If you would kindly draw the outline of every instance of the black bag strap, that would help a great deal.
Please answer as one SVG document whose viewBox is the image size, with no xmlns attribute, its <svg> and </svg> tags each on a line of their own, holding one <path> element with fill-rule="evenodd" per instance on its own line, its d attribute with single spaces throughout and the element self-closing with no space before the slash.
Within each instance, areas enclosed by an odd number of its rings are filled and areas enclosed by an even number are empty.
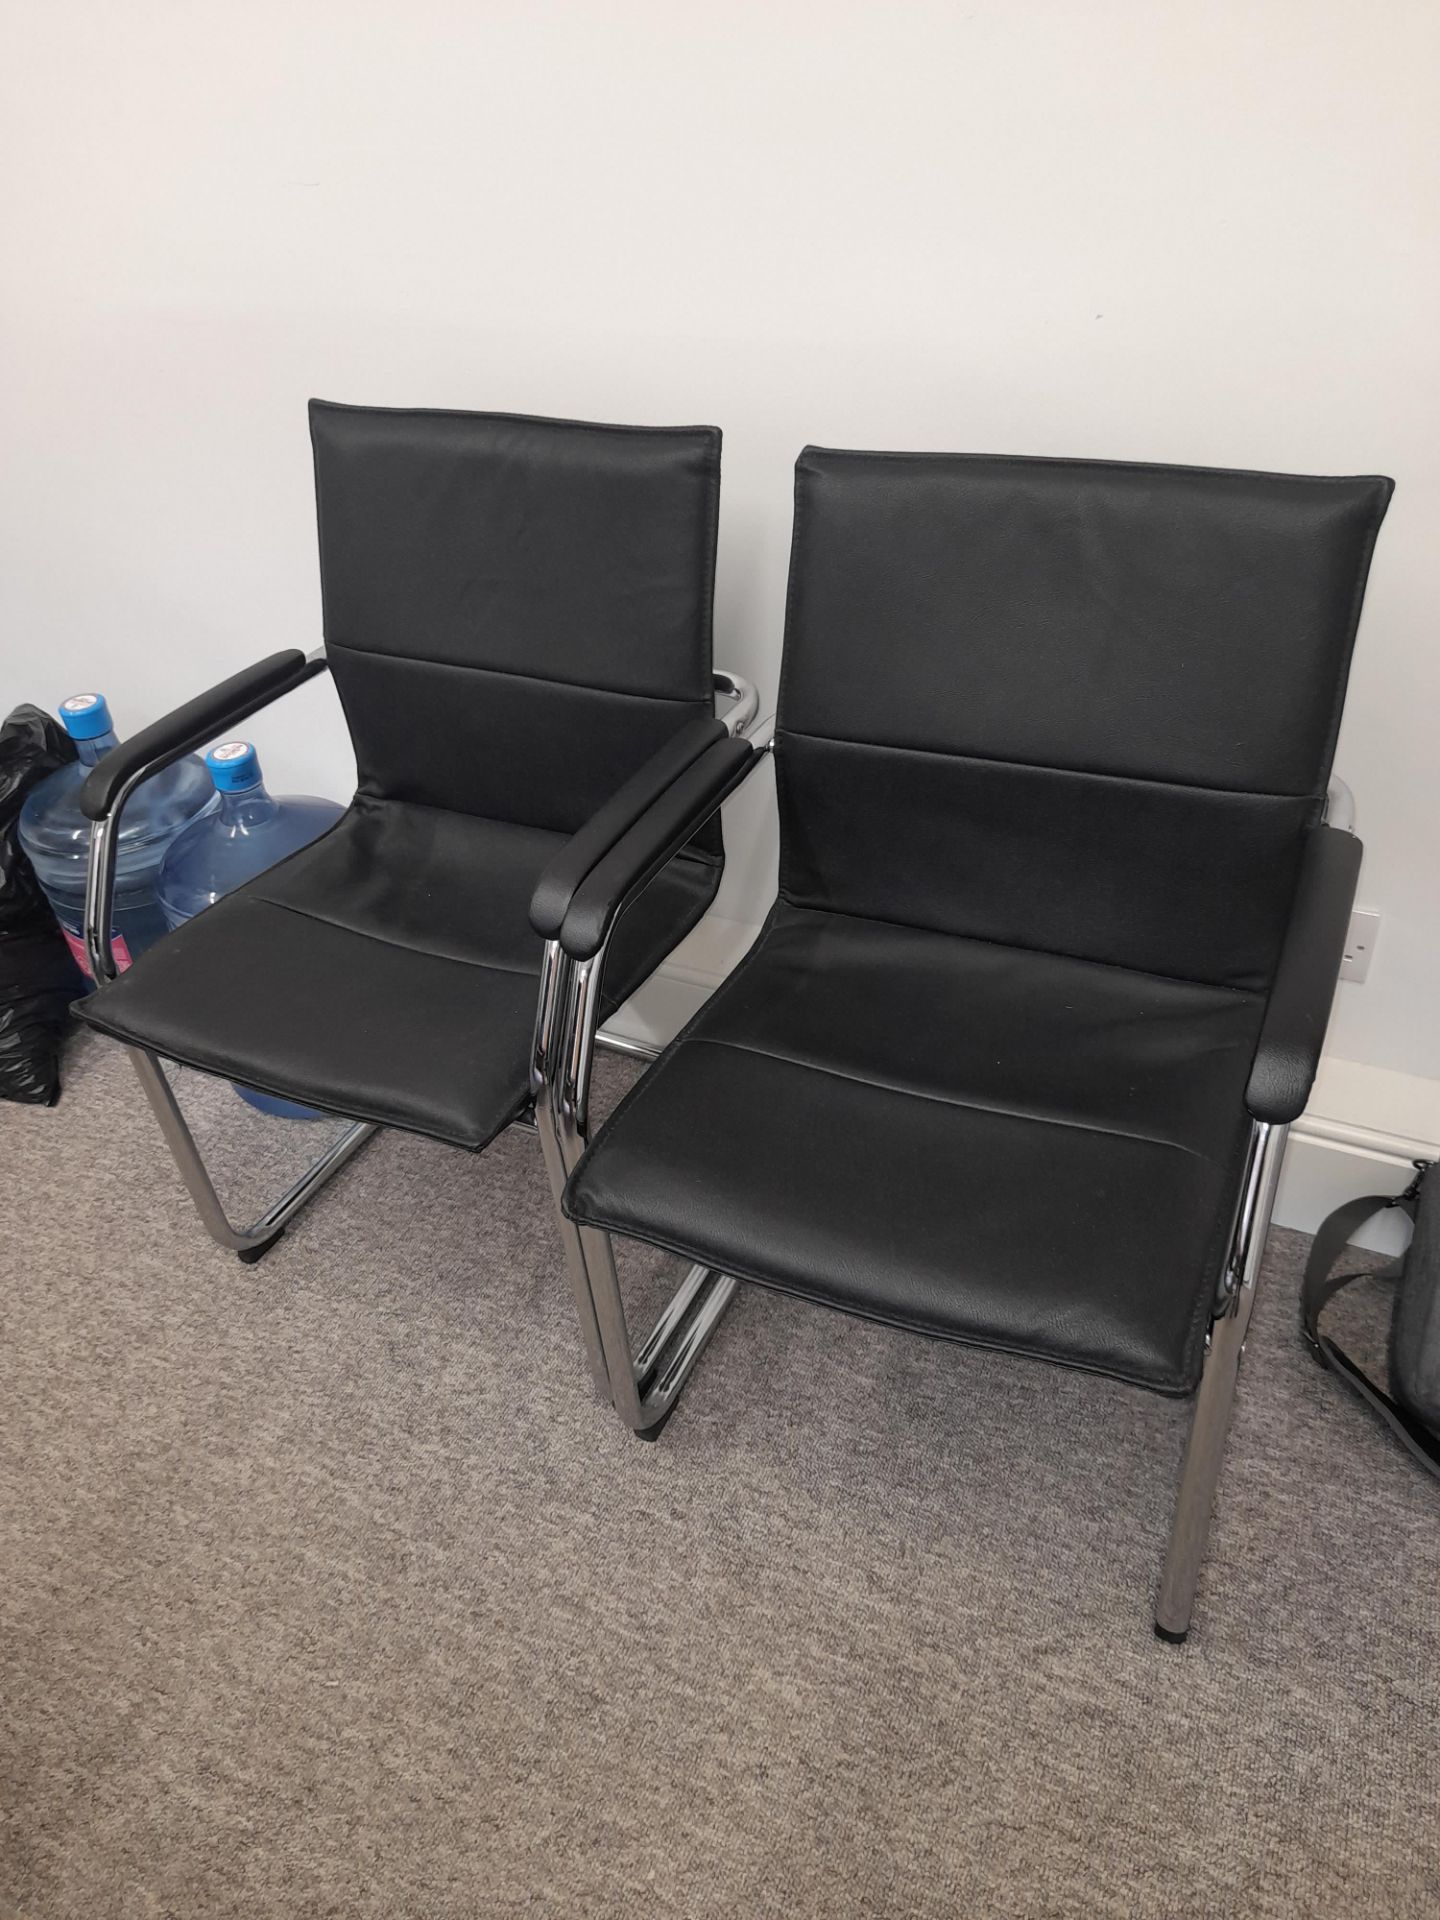
<svg viewBox="0 0 1440 1920">
<path fill-rule="evenodd" d="M 1302 1282 L 1301 1297 L 1302 1332 L 1316 1362 L 1336 1373 L 1385 1423 L 1399 1441 L 1425 1469 L 1440 1479 L 1440 1436 L 1435 1435 L 1374 1382 L 1335 1342 L 1318 1330 L 1319 1315 L 1335 1294 L 1354 1280 L 1380 1272 L 1386 1264 L 1338 1275 L 1332 1271 L 1353 1237 L 1372 1217 L 1397 1207 L 1415 1222 L 1421 1185 L 1431 1163 L 1415 1161 L 1416 1175 L 1403 1194 L 1365 1196 L 1346 1203 L 1329 1214 L 1316 1232 Z"/>
</svg>

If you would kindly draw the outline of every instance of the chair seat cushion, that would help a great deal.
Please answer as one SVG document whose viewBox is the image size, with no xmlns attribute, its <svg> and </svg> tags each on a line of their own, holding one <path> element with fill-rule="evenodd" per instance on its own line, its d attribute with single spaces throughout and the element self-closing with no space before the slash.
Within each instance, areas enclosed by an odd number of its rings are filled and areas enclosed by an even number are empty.
<svg viewBox="0 0 1440 1920">
<path fill-rule="evenodd" d="M 929 1333 L 1042 1356 L 1175 1394 L 1194 1388 L 1250 1128 L 1242 1098 L 1264 1008 L 1261 996 L 1054 955 L 781 904 L 743 965 L 623 1101 L 581 1162 L 566 1192 L 567 1213 L 745 1278 Z"/>
<path fill-rule="evenodd" d="M 104 1033 L 188 1065 L 337 1114 L 393 1125 L 479 1149 L 527 1108 L 541 947 L 527 920 L 534 883 L 565 836 L 427 807 L 360 797 L 330 833 L 201 913 L 139 957 L 127 972 L 77 1005 L 79 1015 Z M 635 989 L 707 908 L 718 885 L 719 863 L 685 855 L 640 897 L 618 928 L 607 973 L 607 1014 Z"/>
</svg>

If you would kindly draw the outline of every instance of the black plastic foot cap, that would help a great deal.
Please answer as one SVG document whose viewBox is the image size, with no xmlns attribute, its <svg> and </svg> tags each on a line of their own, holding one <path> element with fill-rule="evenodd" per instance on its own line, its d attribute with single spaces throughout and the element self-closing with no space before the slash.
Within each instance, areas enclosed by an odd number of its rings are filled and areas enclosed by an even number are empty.
<svg viewBox="0 0 1440 1920">
<path fill-rule="evenodd" d="M 237 1251 L 236 1257 L 243 1264 L 255 1264 L 271 1250 L 283 1236 L 285 1230 L 281 1228 L 268 1239 L 254 1246 Z"/>
<path fill-rule="evenodd" d="M 1188 1637 L 1189 1628 L 1174 1630 L 1168 1629 L 1156 1621 L 1153 1626 L 1157 1637 L 1168 1644 L 1181 1645 L 1185 1643 Z"/>
<path fill-rule="evenodd" d="M 675 1410 L 672 1405 L 661 1418 L 648 1428 L 635 1430 L 635 1437 L 643 1442 L 653 1443 L 658 1441 Z"/>
</svg>

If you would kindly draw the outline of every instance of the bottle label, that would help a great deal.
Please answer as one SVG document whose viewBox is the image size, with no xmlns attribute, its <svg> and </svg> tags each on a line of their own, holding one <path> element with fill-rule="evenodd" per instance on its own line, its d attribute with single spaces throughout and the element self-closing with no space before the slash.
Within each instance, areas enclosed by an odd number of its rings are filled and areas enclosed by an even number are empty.
<svg viewBox="0 0 1440 1920">
<path fill-rule="evenodd" d="M 86 953 L 84 939 L 63 925 L 61 931 L 72 956 L 86 978 L 93 978 Z M 112 931 L 111 949 L 118 972 L 124 972 L 132 963 L 132 957 L 123 936 Z"/>
</svg>

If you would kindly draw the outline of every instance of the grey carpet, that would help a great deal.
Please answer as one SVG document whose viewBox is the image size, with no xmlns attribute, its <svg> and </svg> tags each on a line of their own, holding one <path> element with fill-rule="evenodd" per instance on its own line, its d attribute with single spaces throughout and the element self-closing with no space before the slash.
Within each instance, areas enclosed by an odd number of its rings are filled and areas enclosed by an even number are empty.
<svg viewBox="0 0 1440 1920">
<path fill-rule="evenodd" d="M 377 1139 L 258 1268 L 224 1257 L 201 1235 L 120 1052 L 92 1039 L 71 1047 L 65 1101 L 55 1112 L 0 1109 L 5 1221 L 0 1352 L 0 1631 L 2 1635 L 0 1914 L 35 1917 L 244 1916 L 1410 1916 L 1440 1912 L 1440 1504 L 1436 1490 L 1302 1354 L 1293 1327 L 1300 1238 L 1278 1234 L 1256 1319 L 1194 1636 L 1181 1651 L 1153 1639 L 1148 1612 L 1183 1436 L 1184 1410 L 1120 1386 L 895 1334 L 754 1291 L 741 1294 L 661 1443 L 637 1444 L 588 1395 L 534 1139 L 514 1134 L 480 1160 L 392 1134 Z M 258 1121 L 213 1086 L 197 1108 L 255 1199 L 315 1133 Z M 1346 1311 L 1349 1337 L 1375 1341 L 1385 1304 L 1377 1293 Z"/>
</svg>

